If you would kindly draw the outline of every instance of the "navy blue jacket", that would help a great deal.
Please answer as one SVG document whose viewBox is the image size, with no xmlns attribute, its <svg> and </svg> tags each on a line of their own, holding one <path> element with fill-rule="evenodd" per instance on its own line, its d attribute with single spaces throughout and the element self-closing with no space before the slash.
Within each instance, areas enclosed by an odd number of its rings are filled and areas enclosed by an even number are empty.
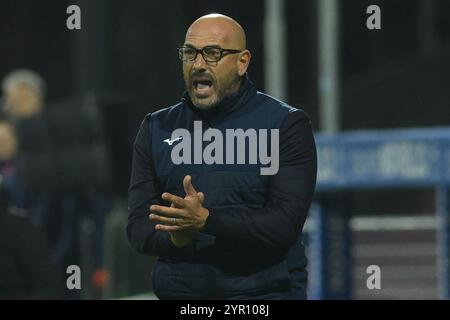
<svg viewBox="0 0 450 320">
<path fill-rule="evenodd" d="M 301 235 L 315 188 L 317 166 L 315 145 L 310 122 L 305 113 L 256 90 L 251 81 L 245 78 L 238 92 L 226 98 L 217 106 L 209 110 L 200 110 L 195 108 L 186 93 L 181 102 L 171 107 L 147 115 L 142 123 L 134 145 L 133 163 L 129 193 L 129 217 L 127 232 L 130 242 L 139 252 L 159 257 L 152 276 L 154 290 L 159 298 L 177 299 L 240 298 L 283 298 L 296 288 L 294 274 L 298 271 L 300 282 L 305 282 L 306 260 Z M 203 130 L 214 127 L 225 134 L 225 129 L 279 129 L 279 171 L 273 176 L 260 174 L 261 164 L 173 164 L 171 157 L 172 146 L 162 141 L 171 137 L 172 131 L 179 128 L 193 130 L 194 121 L 202 121 Z M 210 212 L 203 231 L 198 234 L 191 245 L 182 248 L 174 247 L 168 233 L 154 230 L 155 222 L 149 220 L 149 205 L 154 204 L 168 204 L 161 200 L 161 193 L 167 192 L 185 197 L 182 181 L 186 174 L 191 175 L 194 187 L 205 194 L 205 206 Z M 300 294 L 305 294 L 305 285 L 301 283 Z"/>
</svg>

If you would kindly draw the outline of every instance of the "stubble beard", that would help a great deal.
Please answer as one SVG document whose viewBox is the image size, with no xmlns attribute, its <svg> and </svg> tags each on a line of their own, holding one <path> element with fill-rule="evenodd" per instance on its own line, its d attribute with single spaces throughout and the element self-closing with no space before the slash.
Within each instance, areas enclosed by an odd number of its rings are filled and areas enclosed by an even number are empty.
<svg viewBox="0 0 450 320">
<path fill-rule="evenodd" d="M 214 79 L 213 83 L 215 91 L 212 97 L 205 99 L 195 97 L 194 89 L 192 83 L 190 79 L 185 80 L 185 84 L 193 105 L 199 109 L 204 110 L 210 110 L 217 106 L 223 99 L 232 94 L 236 92 L 240 88 L 241 79 L 238 74 L 232 76 L 232 79 L 223 86 L 219 85 Z"/>
</svg>

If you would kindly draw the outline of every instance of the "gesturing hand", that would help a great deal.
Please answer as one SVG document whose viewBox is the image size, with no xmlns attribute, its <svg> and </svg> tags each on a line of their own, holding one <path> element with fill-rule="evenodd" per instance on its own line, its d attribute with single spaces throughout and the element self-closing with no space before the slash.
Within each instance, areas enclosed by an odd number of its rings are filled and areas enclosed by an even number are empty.
<svg viewBox="0 0 450 320">
<path fill-rule="evenodd" d="M 195 236 L 195 235 L 198 231 L 194 229 L 190 228 L 191 229 L 184 229 L 176 231 L 169 232 L 171 240 L 174 245 L 178 247 L 183 247 L 189 245 L 193 240 Z M 204 194 L 201 192 L 196 193 L 199 197 L 202 204 L 204 203 Z M 173 202 L 172 204 L 171 202 L 171 207 L 176 207 Z M 184 199 L 185 199 L 189 196 L 187 195 L 186 195 Z"/>
<path fill-rule="evenodd" d="M 155 229 L 163 231 L 170 232 L 188 229 L 193 229 L 197 231 L 202 230 L 209 213 L 208 209 L 203 207 L 204 196 L 203 193 L 196 191 L 192 184 L 192 177 L 188 175 L 183 178 L 183 186 L 187 196 L 184 199 L 166 192 L 162 194 L 162 199 L 173 204 L 171 207 L 156 205 L 150 206 L 150 219 L 159 222 L 155 227 Z"/>
</svg>

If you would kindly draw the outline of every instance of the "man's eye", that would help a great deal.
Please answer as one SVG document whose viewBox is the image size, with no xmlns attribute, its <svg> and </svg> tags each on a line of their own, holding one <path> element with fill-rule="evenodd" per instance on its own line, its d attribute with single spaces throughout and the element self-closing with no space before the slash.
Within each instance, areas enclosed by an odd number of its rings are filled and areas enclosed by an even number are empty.
<svg viewBox="0 0 450 320">
<path fill-rule="evenodd" d="M 186 49 L 184 49 L 184 54 L 187 55 L 191 55 L 195 54 L 195 50 L 188 48 Z"/>
<path fill-rule="evenodd" d="M 214 56 L 215 57 L 220 56 L 220 50 L 212 48 L 210 49 L 206 49 L 205 51 L 206 55 L 210 56 Z"/>
</svg>

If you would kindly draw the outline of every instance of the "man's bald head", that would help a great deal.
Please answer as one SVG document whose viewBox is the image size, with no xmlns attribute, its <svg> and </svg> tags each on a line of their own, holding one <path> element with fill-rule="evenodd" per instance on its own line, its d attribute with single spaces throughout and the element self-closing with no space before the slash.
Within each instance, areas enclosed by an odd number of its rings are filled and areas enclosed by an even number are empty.
<svg viewBox="0 0 450 320">
<path fill-rule="evenodd" d="M 239 23 L 230 17 L 220 14 L 209 14 L 199 18 L 191 24 L 186 34 L 186 43 L 187 43 L 193 40 L 202 40 L 209 41 L 209 45 L 213 42 L 217 42 L 216 44 L 224 48 L 230 48 L 240 50 L 246 50 L 246 38 L 245 31 Z"/>
<path fill-rule="evenodd" d="M 201 17 L 192 23 L 186 34 L 184 46 L 190 53 L 189 59 L 183 59 L 183 51 L 180 51 L 180 57 L 183 61 L 183 72 L 186 88 L 194 105 L 203 109 L 208 109 L 215 106 L 226 97 L 236 92 L 240 87 L 244 76 L 247 71 L 251 57 L 250 51 L 246 49 L 246 37 L 243 28 L 233 19 L 224 15 L 218 14 L 211 14 Z M 201 54 L 198 54 L 200 49 Z"/>
</svg>

